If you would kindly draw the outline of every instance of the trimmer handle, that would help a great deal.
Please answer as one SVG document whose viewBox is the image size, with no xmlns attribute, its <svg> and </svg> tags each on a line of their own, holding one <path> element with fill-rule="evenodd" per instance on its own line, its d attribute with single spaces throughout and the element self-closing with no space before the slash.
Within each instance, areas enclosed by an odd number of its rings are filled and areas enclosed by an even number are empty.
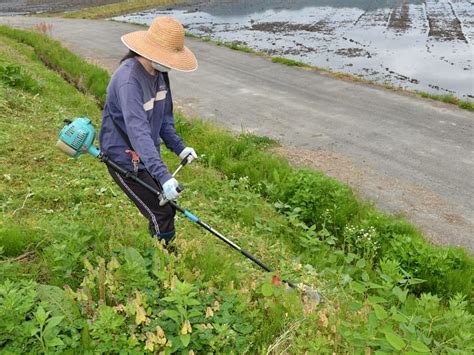
<svg viewBox="0 0 474 355">
<path fill-rule="evenodd" d="M 164 196 L 163 191 L 159 196 L 159 201 L 160 199 L 159 205 L 162 206 L 163 206 L 169 202 Z M 177 192 L 180 193 L 183 191 L 184 191 L 184 187 L 182 185 L 178 185 L 178 187 L 176 189 Z"/>
<path fill-rule="evenodd" d="M 184 157 L 180 163 L 181 166 L 183 167 L 188 164 L 188 157 L 192 154 L 188 154 L 185 158 Z"/>
<path fill-rule="evenodd" d="M 188 154 L 180 163 L 178 167 L 172 175 L 172 177 L 175 177 L 180 170 L 187 164 L 188 164 L 188 157 L 192 154 Z"/>
<path fill-rule="evenodd" d="M 192 154 L 190 153 L 185 157 L 183 158 L 175 172 L 172 175 L 172 177 L 175 177 L 178 172 L 186 165 L 188 164 L 188 157 Z M 164 206 L 168 201 L 163 195 L 163 193 L 161 193 L 159 197 L 160 201 L 160 206 Z M 182 185 L 178 185 L 178 186 L 176 189 L 177 192 L 180 193 L 184 190 L 184 187 Z"/>
</svg>

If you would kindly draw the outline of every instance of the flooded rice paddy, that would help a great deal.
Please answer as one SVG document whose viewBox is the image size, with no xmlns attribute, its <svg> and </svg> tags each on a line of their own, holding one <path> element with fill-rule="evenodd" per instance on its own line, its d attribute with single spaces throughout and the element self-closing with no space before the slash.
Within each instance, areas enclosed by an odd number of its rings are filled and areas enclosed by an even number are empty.
<svg viewBox="0 0 474 355">
<path fill-rule="evenodd" d="M 34 13 L 53 12 L 58 12 L 76 10 L 86 7 L 103 5 L 121 1 L 119 0 L 0 0 L 0 16 L 21 15 Z"/>
<path fill-rule="evenodd" d="M 280 56 L 304 62 L 315 66 L 358 76 L 381 83 L 437 94 L 452 94 L 462 99 L 474 101 L 473 47 L 474 43 L 474 1 L 468 0 L 306 0 L 284 1 L 280 0 L 264 1 L 253 0 L 215 1 L 193 1 L 189 5 L 148 11 L 115 18 L 118 20 L 149 24 L 154 17 L 161 15 L 171 15 L 181 21 L 188 31 L 197 35 L 227 42 L 236 42 L 274 56 Z"/>
</svg>

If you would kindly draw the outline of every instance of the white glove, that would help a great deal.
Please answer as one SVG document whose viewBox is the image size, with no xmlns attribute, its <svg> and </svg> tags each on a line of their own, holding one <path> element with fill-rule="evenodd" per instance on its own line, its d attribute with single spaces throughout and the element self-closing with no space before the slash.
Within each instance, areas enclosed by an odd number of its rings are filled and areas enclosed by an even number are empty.
<svg viewBox="0 0 474 355">
<path fill-rule="evenodd" d="M 195 159 L 197 158 L 197 155 L 194 149 L 190 147 L 185 147 L 179 155 L 179 156 L 181 160 L 188 156 L 188 163 L 190 163 Z"/>
<path fill-rule="evenodd" d="M 163 192 L 166 199 L 170 201 L 174 200 L 178 197 L 180 193 L 177 191 L 178 185 L 179 187 L 178 181 L 174 178 L 172 178 L 168 180 L 163 184 Z"/>
</svg>

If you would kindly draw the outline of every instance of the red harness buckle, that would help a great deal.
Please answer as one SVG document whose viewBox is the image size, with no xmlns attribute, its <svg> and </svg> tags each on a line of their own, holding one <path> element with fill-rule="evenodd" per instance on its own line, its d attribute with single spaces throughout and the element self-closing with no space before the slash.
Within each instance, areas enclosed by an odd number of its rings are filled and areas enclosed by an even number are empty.
<svg viewBox="0 0 474 355">
<path fill-rule="evenodd" d="M 131 156 L 132 163 L 134 168 L 134 173 L 136 174 L 138 173 L 138 169 L 140 160 L 139 156 L 135 151 L 128 149 L 124 151 L 126 154 L 130 154 Z"/>
</svg>

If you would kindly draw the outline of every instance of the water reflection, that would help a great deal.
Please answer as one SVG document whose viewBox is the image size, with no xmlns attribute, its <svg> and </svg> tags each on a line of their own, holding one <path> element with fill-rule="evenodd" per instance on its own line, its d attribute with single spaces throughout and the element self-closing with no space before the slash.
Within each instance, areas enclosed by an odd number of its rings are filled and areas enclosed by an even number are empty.
<svg viewBox="0 0 474 355">
<path fill-rule="evenodd" d="M 268 10 L 282 10 L 286 9 L 293 10 L 301 10 L 310 7 L 356 8 L 364 10 L 374 10 L 382 8 L 391 8 L 402 2 L 402 0 L 310 0 L 233 0 L 211 0 L 209 1 L 197 1 L 195 4 L 183 7 L 188 9 L 188 11 L 193 11 L 198 10 L 216 16 L 245 16 L 253 13 L 264 12 Z M 425 0 L 405 0 L 404 2 L 408 4 L 422 4 Z"/>
</svg>

